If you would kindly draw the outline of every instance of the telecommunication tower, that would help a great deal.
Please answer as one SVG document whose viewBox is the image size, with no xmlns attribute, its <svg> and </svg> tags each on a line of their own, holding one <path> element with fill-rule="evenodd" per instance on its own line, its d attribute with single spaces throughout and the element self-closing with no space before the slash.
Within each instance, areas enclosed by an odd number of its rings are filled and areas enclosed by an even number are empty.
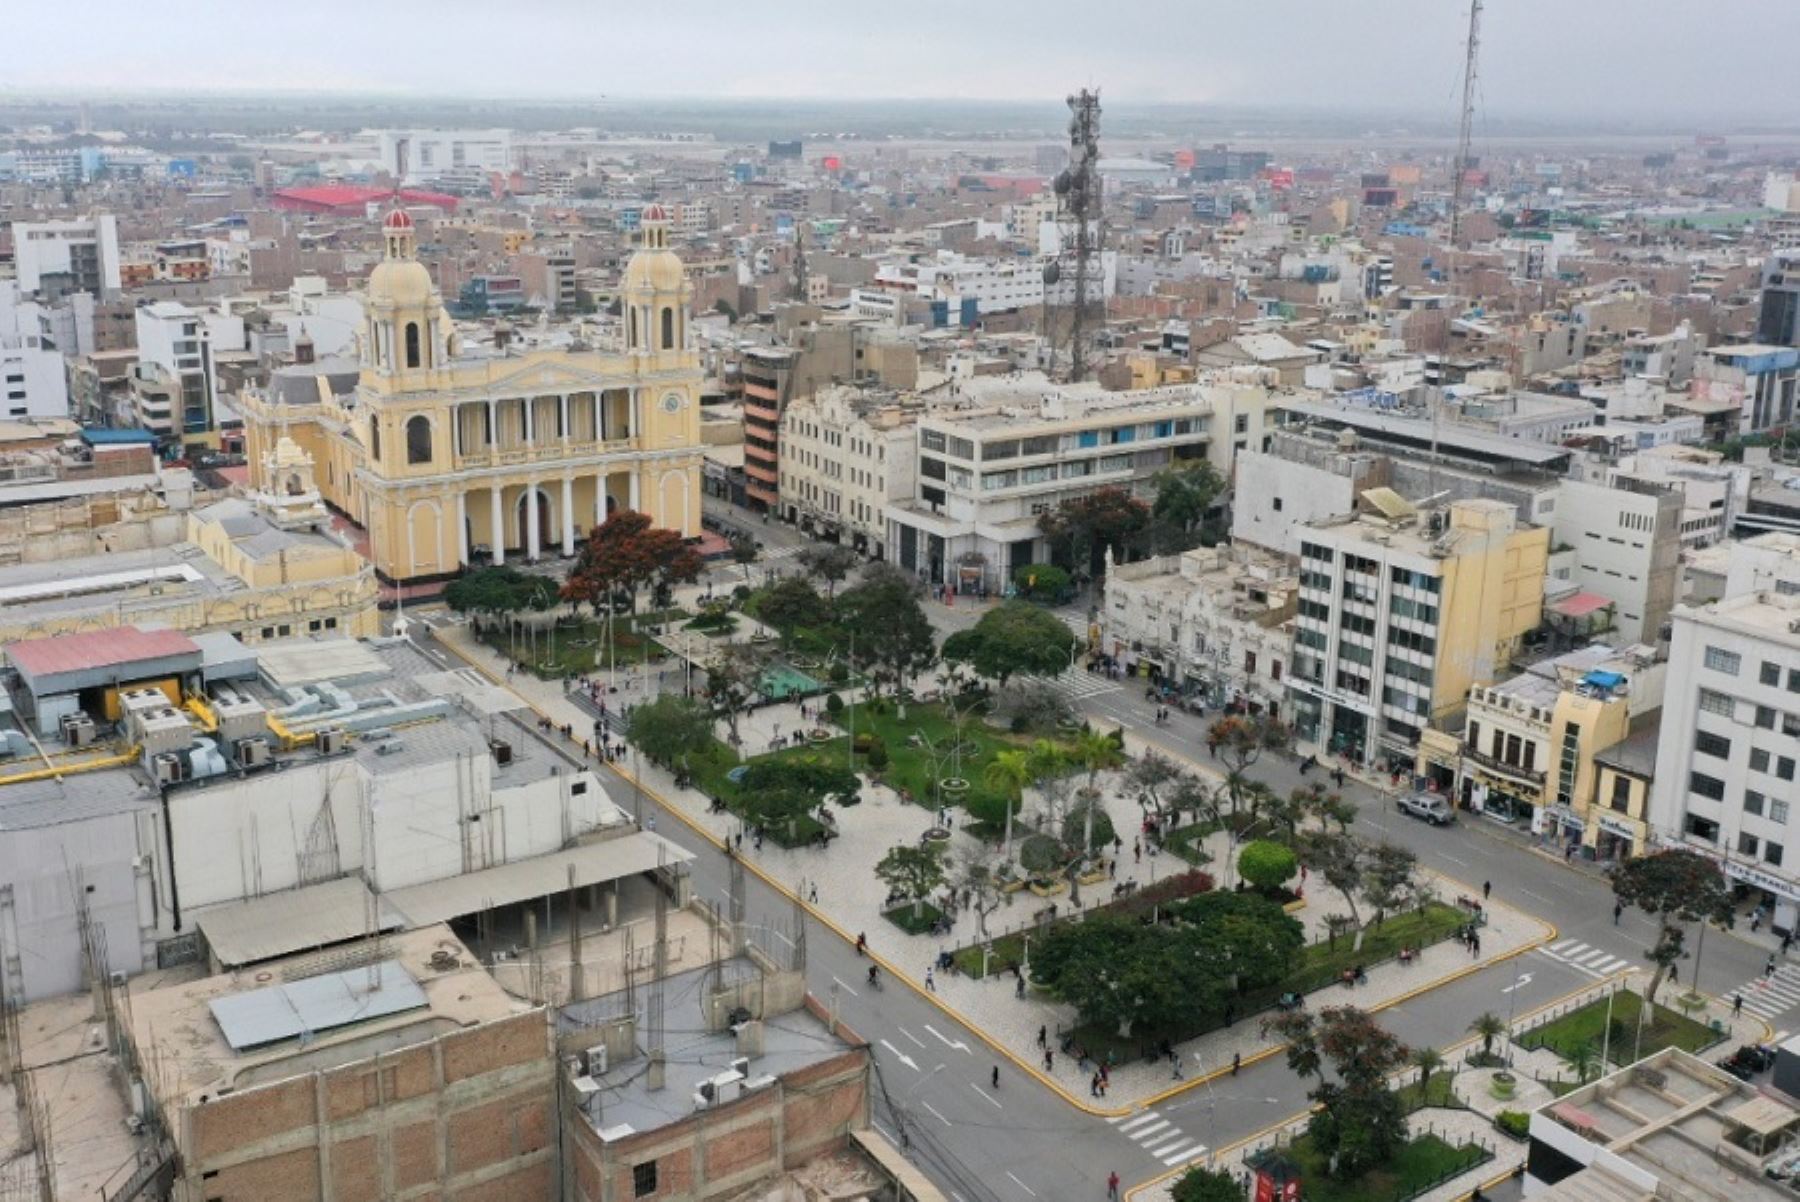
<svg viewBox="0 0 1800 1202">
<path fill-rule="evenodd" d="M 1478 62 L 1479 26 L 1483 0 L 1471 0 L 1464 72 L 1458 144 L 1453 169 L 1450 240 L 1452 251 L 1458 246 L 1468 175 L 1471 168 L 1471 141 Z"/>
<path fill-rule="evenodd" d="M 1098 92 L 1085 89 L 1067 98 L 1070 111 L 1070 158 L 1068 166 L 1056 176 L 1053 185 L 1062 219 L 1073 225 L 1073 262 L 1068 296 L 1069 318 L 1066 327 L 1068 367 L 1067 379 L 1072 382 L 1084 380 L 1087 370 L 1086 320 L 1089 303 L 1090 281 L 1095 278 L 1096 227 L 1102 211 L 1102 183 L 1097 169 L 1100 108 Z M 1059 246 L 1059 258 L 1046 265 L 1044 275 L 1047 293 L 1062 282 L 1061 252 L 1071 248 Z"/>
</svg>

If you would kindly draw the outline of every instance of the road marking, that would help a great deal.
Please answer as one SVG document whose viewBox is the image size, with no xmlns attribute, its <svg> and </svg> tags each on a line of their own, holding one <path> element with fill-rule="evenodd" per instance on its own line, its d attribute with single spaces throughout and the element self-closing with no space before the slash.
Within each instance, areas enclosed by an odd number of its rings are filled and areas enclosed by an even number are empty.
<svg viewBox="0 0 1800 1202">
<path fill-rule="evenodd" d="M 838 978 L 833 975 L 832 979 L 834 983 L 854 997 L 860 997 L 859 993 Z"/>
<path fill-rule="evenodd" d="M 1030 1196 L 1035 1197 L 1039 1196 L 1034 1191 L 1015 1175 L 1008 1170 L 1007 1176 Z"/>
<path fill-rule="evenodd" d="M 1143 1145 L 1146 1151 L 1155 1156 L 1167 1154 L 1171 1149 L 1185 1142 L 1190 1138 L 1178 1129 L 1158 1136 L 1151 1140 L 1146 1140 Z"/>
<path fill-rule="evenodd" d="M 1509 994 L 1522 987 L 1531 983 L 1533 978 L 1531 973 L 1520 973 L 1513 985 L 1500 990 L 1499 992 L 1503 994 Z"/>
<path fill-rule="evenodd" d="M 921 1049 L 927 1047 L 923 1042 L 913 1035 L 903 1027 L 898 1028 L 900 1033 L 913 1042 Z"/>
<path fill-rule="evenodd" d="M 939 1112 L 927 1101 L 921 1100 L 921 1105 L 933 1115 L 947 1126 L 952 1126 L 951 1121 L 944 1116 Z"/>
<path fill-rule="evenodd" d="M 971 1088 L 980 1096 L 992 1103 L 997 1109 L 1004 1109 L 1003 1105 L 994 1097 L 982 1089 L 976 1082 L 969 1082 Z"/>
<path fill-rule="evenodd" d="M 1574 939 L 1565 939 L 1546 948 L 1535 949 L 1539 954 L 1601 980 L 1628 966 L 1629 961 L 1608 951 Z"/>
<path fill-rule="evenodd" d="M 1440 853 L 1442 858 L 1461 867 L 1467 868 L 1469 866 L 1467 862 L 1457 857 L 1451 856 L 1446 853 Z"/>
<path fill-rule="evenodd" d="M 1164 1164 L 1173 1167 L 1185 1163 L 1191 1162 L 1205 1155 L 1209 1149 L 1203 1144 L 1197 1144 L 1192 1148 L 1175 1154 L 1163 1159 Z"/>
<path fill-rule="evenodd" d="M 948 1039 L 929 1024 L 925 1024 L 926 1030 L 937 1038 L 947 1046 L 971 1055 L 971 1051 L 965 1043 Z"/>
<path fill-rule="evenodd" d="M 1556 903 L 1544 896 L 1528 889 L 1521 889 L 1520 892 L 1524 894 L 1548 905 L 1555 905 Z"/>
<path fill-rule="evenodd" d="M 1135 1142 L 1143 1143 L 1148 1137 L 1161 1130 L 1171 1128 L 1172 1124 L 1165 1120 L 1160 1120 L 1150 1126 L 1142 1128 L 1130 1135 Z"/>
<path fill-rule="evenodd" d="M 1131 1120 L 1121 1127 L 1121 1131 L 1128 1131 L 1132 1128 L 1154 1120 L 1158 1117 L 1157 1111 L 1146 1111 Z"/>
<path fill-rule="evenodd" d="M 880 1039 L 881 1044 L 885 1047 L 903 1064 L 914 1071 L 919 1071 L 917 1063 L 900 1051 L 886 1039 Z"/>
</svg>

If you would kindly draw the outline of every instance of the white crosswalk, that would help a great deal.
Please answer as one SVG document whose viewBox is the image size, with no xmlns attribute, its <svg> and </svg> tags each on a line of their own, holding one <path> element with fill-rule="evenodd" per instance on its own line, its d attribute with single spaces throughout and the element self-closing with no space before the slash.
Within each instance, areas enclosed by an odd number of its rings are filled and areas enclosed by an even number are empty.
<svg viewBox="0 0 1800 1202">
<path fill-rule="evenodd" d="M 1026 676 L 1024 680 L 1034 684 L 1045 685 L 1073 701 L 1077 701 L 1121 691 L 1124 686 L 1120 683 L 1081 669 L 1071 672 L 1066 672 L 1054 677 Z"/>
<path fill-rule="evenodd" d="M 1583 942 L 1567 939 L 1548 947 L 1537 949 L 1538 953 L 1596 978 L 1604 978 L 1628 966 L 1629 960 Z"/>
<path fill-rule="evenodd" d="M 1800 968 L 1785 964 L 1780 966 L 1772 977 L 1757 976 L 1723 995 L 1729 1001 L 1741 995 L 1744 1009 L 1771 1020 L 1800 1005 Z"/>
<path fill-rule="evenodd" d="M 1106 1120 L 1169 1167 L 1177 1167 L 1204 1156 L 1208 1150 L 1207 1146 L 1187 1135 L 1178 1127 L 1159 1116 L 1158 1112 L 1151 1110 L 1131 1115 L 1114 1117 Z"/>
</svg>

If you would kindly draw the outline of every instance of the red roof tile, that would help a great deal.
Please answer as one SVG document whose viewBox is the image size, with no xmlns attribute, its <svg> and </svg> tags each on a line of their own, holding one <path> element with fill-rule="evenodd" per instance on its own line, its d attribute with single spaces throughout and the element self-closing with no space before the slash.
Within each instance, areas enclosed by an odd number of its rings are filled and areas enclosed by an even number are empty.
<svg viewBox="0 0 1800 1202">
<path fill-rule="evenodd" d="M 113 629 L 55 636 L 6 644 L 4 649 L 7 659 L 20 671 L 35 677 L 128 664 L 137 661 L 186 654 L 199 654 L 200 648 L 184 634 L 171 630 L 145 630 L 131 625 Z"/>
</svg>

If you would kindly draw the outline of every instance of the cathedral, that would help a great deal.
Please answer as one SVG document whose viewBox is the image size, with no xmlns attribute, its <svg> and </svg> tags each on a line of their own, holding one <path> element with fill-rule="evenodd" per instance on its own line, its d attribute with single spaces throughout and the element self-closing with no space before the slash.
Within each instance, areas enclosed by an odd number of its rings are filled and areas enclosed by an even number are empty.
<svg viewBox="0 0 1800 1202">
<path fill-rule="evenodd" d="M 361 527 L 378 577 L 388 590 L 429 591 L 469 567 L 572 554 L 578 541 L 619 506 L 645 512 L 656 526 L 699 535 L 702 458 L 698 404 L 701 374 L 689 326 L 690 287 L 679 257 L 669 248 L 667 212 L 653 204 L 642 215 L 642 245 L 627 263 L 621 287 L 625 333 L 623 353 L 578 349 L 466 357 L 429 272 L 416 256 L 414 223 L 404 210 L 394 208 L 383 221 L 384 257 L 366 280 L 364 327 L 358 338 L 360 373 L 353 393 L 334 393 L 321 376 L 316 395 L 271 389 L 246 395 L 244 408 L 253 489 L 278 496 L 280 483 L 266 477 L 283 458 L 275 452 L 285 438 L 314 464 L 313 485 L 324 504 Z"/>
</svg>

